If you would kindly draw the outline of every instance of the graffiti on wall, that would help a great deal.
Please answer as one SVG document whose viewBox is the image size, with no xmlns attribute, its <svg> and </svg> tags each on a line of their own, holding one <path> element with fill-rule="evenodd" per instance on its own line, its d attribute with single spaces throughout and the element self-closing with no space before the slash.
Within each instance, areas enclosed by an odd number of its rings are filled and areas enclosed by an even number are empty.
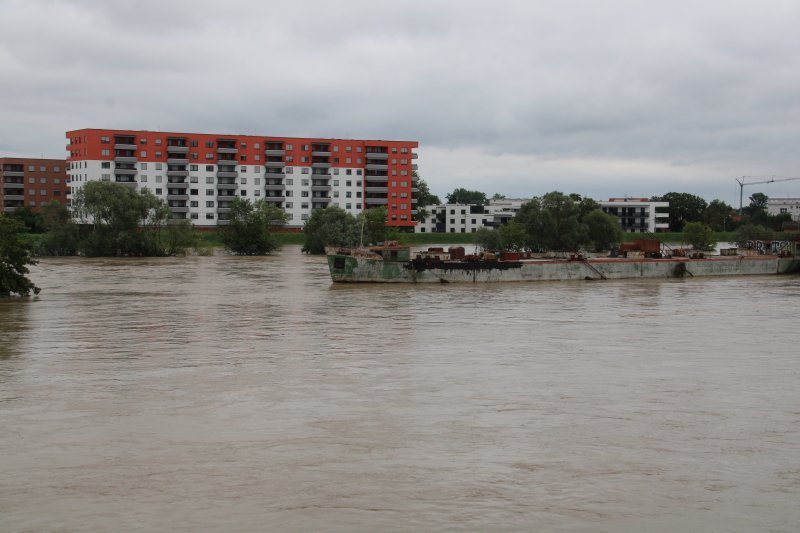
<svg viewBox="0 0 800 533">
<path fill-rule="evenodd" d="M 770 254 L 774 254 L 776 255 L 784 251 L 789 251 L 790 241 L 783 241 L 775 240 L 771 241 L 753 240 L 748 240 L 746 244 L 746 248 L 754 250 L 761 255 Z"/>
</svg>

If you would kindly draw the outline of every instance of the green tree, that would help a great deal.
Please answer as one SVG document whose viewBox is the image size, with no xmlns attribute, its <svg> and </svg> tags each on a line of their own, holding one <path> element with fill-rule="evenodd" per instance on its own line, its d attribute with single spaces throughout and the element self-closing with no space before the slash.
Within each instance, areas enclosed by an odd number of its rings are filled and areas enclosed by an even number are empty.
<svg viewBox="0 0 800 533">
<path fill-rule="evenodd" d="M 482 227 L 474 233 L 474 243 L 486 251 L 493 251 L 501 249 L 500 236 L 498 231 L 490 228 Z"/>
<path fill-rule="evenodd" d="M 457 188 L 451 193 L 446 195 L 447 204 L 475 204 L 482 205 L 486 203 L 487 199 L 486 194 L 479 191 L 469 190 L 462 188 Z"/>
<path fill-rule="evenodd" d="M 768 197 L 765 193 L 757 192 L 749 197 L 750 201 L 749 208 L 754 212 L 758 210 L 766 210 L 768 205 Z"/>
<path fill-rule="evenodd" d="M 712 229 L 701 222 L 689 222 L 684 226 L 683 235 L 684 241 L 690 244 L 695 250 L 704 250 L 708 251 L 713 250 L 716 244 Z"/>
<path fill-rule="evenodd" d="M 725 231 L 731 229 L 731 215 L 734 214 L 734 209 L 729 205 L 723 201 L 716 199 L 711 201 L 703 212 L 701 221 L 705 224 L 709 226 L 715 231 Z"/>
<path fill-rule="evenodd" d="M 685 224 L 689 222 L 698 222 L 702 220 L 703 214 L 707 206 L 707 202 L 703 198 L 687 193 L 669 192 L 662 196 L 654 196 L 650 201 L 669 202 L 669 217 L 670 231 L 677 232 L 681 232 Z"/>
<path fill-rule="evenodd" d="M 764 226 L 753 224 L 744 224 L 737 229 L 735 233 L 735 242 L 741 247 L 747 247 L 748 243 L 759 240 L 766 241 L 773 240 L 774 232 L 771 228 Z"/>
<path fill-rule="evenodd" d="M 596 210 L 601 209 L 601 207 L 599 203 L 591 198 L 587 197 L 583 197 L 583 198 L 579 195 L 574 195 L 578 199 L 573 198 L 578 204 L 578 212 L 579 221 L 583 222 L 586 216 Z M 570 197 L 574 197 L 571 194 Z"/>
<path fill-rule="evenodd" d="M 80 246 L 80 231 L 78 225 L 73 220 L 67 208 L 58 202 L 52 201 L 42 208 L 40 215 L 43 227 L 45 231 L 36 250 L 37 255 L 60 256 L 71 256 L 77 254 Z"/>
<path fill-rule="evenodd" d="M 357 245 L 360 241 L 360 226 L 357 220 L 353 215 L 342 209 L 334 206 L 330 206 L 323 209 L 314 210 L 304 226 L 305 243 L 303 247 L 304 252 L 314 254 L 324 254 L 326 246 L 337 246 L 348 247 Z"/>
<path fill-rule="evenodd" d="M 31 291 L 36 295 L 41 291 L 28 278 L 29 270 L 27 266 L 37 264 L 30 256 L 30 248 L 20 237 L 25 227 L 19 222 L 0 212 L 0 296 L 7 296 L 13 294 L 24 296 L 30 295 Z"/>
<path fill-rule="evenodd" d="M 527 235 L 524 226 L 512 220 L 507 223 L 502 225 L 498 229 L 501 250 L 520 251 L 525 249 L 527 244 Z"/>
<path fill-rule="evenodd" d="M 532 249 L 567 250 L 576 250 L 588 242 L 586 225 L 580 222 L 579 217 L 580 212 L 578 204 L 569 196 L 557 191 L 553 191 L 544 195 L 541 199 L 536 198 L 522 205 L 516 214 L 513 220 L 524 227 L 528 237 L 527 246 Z"/>
<path fill-rule="evenodd" d="M 273 228 L 283 225 L 287 220 L 286 215 L 281 209 L 263 200 L 250 201 L 237 196 L 230 204 L 230 210 L 228 215 L 229 223 L 220 230 L 221 242 L 228 251 L 236 255 L 266 255 L 279 247 L 279 241 L 272 232 Z"/>
<path fill-rule="evenodd" d="M 163 231 L 161 241 L 165 254 L 170 256 L 177 255 L 185 255 L 187 249 L 195 246 L 197 242 L 197 238 L 194 227 L 189 220 L 171 220 Z"/>
<path fill-rule="evenodd" d="M 417 207 L 424 207 L 430 205 L 437 205 L 441 204 L 440 198 L 436 195 L 431 193 L 428 185 L 424 179 L 418 179 L 415 186 L 418 190 L 416 194 L 418 200 Z"/>
<path fill-rule="evenodd" d="M 9 217 L 18 221 L 23 225 L 23 231 L 30 233 L 41 233 L 45 231 L 42 222 L 42 218 L 40 214 L 35 212 L 31 206 L 24 206 L 18 208 L 8 215 Z"/>
<path fill-rule="evenodd" d="M 623 233 L 620 221 L 618 217 L 605 213 L 600 209 L 596 209 L 583 216 L 583 222 L 587 227 L 587 236 L 595 251 L 609 250 L 615 245 L 621 242 L 623 238 Z"/>
<path fill-rule="evenodd" d="M 359 238 L 365 243 L 377 243 L 386 241 L 389 237 L 391 230 L 386 224 L 387 218 L 387 208 L 383 206 L 363 210 L 359 215 L 357 221 L 360 232 L 363 227 L 363 237 Z"/>
<path fill-rule="evenodd" d="M 85 238 L 81 240 L 81 251 L 88 256 L 161 256 L 166 254 L 160 243 L 160 231 L 170 217 L 171 212 L 164 202 L 156 197 L 147 189 L 137 191 L 129 187 L 111 182 L 89 181 L 77 192 L 73 201 L 73 212 L 82 223 L 91 225 L 91 230 Z"/>
</svg>

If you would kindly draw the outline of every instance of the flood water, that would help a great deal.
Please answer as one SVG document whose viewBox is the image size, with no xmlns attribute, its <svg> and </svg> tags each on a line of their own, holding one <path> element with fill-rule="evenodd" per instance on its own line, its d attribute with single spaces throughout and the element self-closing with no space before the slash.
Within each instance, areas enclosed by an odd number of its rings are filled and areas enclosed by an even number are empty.
<svg viewBox="0 0 800 533">
<path fill-rule="evenodd" d="M 800 276 L 703 279 L 421 286 L 331 285 L 324 258 L 303 256 L 297 247 L 288 247 L 268 258 L 204 257 L 131 260 L 46 259 L 33 269 L 33 280 L 44 289 L 37 299 L 0 299 L 0 531 L 421 531 L 797 531 L 800 523 Z"/>
</svg>

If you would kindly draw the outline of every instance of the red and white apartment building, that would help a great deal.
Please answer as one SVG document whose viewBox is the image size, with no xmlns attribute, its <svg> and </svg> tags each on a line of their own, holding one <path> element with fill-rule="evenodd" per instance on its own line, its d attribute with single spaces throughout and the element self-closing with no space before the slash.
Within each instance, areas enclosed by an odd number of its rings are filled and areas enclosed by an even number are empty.
<svg viewBox="0 0 800 533">
<path fill-rule="evenodd" d="M 355 215 L 371 207 L 386 206 L 389 226 L 413 229 L 416 210 L 416 141 L 362 140 L 278 137 L 257 135 L 227 135 L 124 130 L 81 129 L 67 132 L 68 168 L 72 196 L 89 181 L 102 180 L 148 190 L 167 202 L 175 219 L 188 219 L 198 227 L 215 227 L 226 223 L 232 199 L 238 196 L 252 201 L 262 199 L 283 209 L 288 216 L 287 228 L 301 228 L 314 209 L 335 205 Z"/>
<path fill-rule="evenodd" d="M 11 212 L 22 207 L 31 207 L 35 212 L 53 200 L 63 204 L 68 204 L 69 184 L 66 161 L 57 159 L 27 158 L 0 157 L 0 212 Z"/>
</svg>

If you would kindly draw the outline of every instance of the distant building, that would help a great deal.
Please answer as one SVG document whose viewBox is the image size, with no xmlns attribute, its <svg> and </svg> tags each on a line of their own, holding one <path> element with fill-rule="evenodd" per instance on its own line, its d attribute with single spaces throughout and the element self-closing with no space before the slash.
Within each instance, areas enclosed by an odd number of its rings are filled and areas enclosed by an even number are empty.
<svg viewBox="0 0 800 533">
<path fill-rule="evenodd" d="M 800 221 L 800 198 L 769 198 L 767 204 L 767 211 L 769 215 L 790 214 L 793 221 Z"/>
<path fill-rule="evenodd" d="M 227 224 L 232 199 L 239 197 L 252 200 L 262 199 L 282 209 L 289 217 L 288 227 L 301 228 L 315 209 L 335 205 L 355 215 L 370 207 L 387 206 L 387 225 L 411 230 L 416 224 L 416 155 L 417 141 L 361 140 L 281 137 L 258 135 L 233 135 L 121 130 L 83 129 L 67 132 L 72 195 L 90 181 L 109 181 L 140 189 L 148 189 L 170 207 L 173 219 L 187 219 L 200 228 Z"/>
<path fill-rule="evenodd" d="M 481 228 L 496 228 L 503 224 L 507 223 L 528 199 L 494 199 L 488 201 L 486 205 L 472 204 L 449 204 L 431 205 L 424 208 L 427 213 L 426 217 L 418 223 L 414 232 L 421 233 L 472 233 Z"/>
<path fill-rule="evenodd" d="M 599 202 L 602 210 L 607 213 L 619 217 L 623 231 L 631 233 L 652 233 L 669 230 L 668 214 L 667 210 L 669 206 L 669 202 L 653 202 L 646 198 L 610 198 L 609 200 Z"/>
<path fill-rule="evenodd" d="M 62 159 L 20 158 L 5 157 L 0 159 L 0 212 L 11 212 L 24 206 L 31 207 L 35 212 L 53 200 L 66 205 L 68 201 L 69 186 L 66 161 Z"/>
</svg>

